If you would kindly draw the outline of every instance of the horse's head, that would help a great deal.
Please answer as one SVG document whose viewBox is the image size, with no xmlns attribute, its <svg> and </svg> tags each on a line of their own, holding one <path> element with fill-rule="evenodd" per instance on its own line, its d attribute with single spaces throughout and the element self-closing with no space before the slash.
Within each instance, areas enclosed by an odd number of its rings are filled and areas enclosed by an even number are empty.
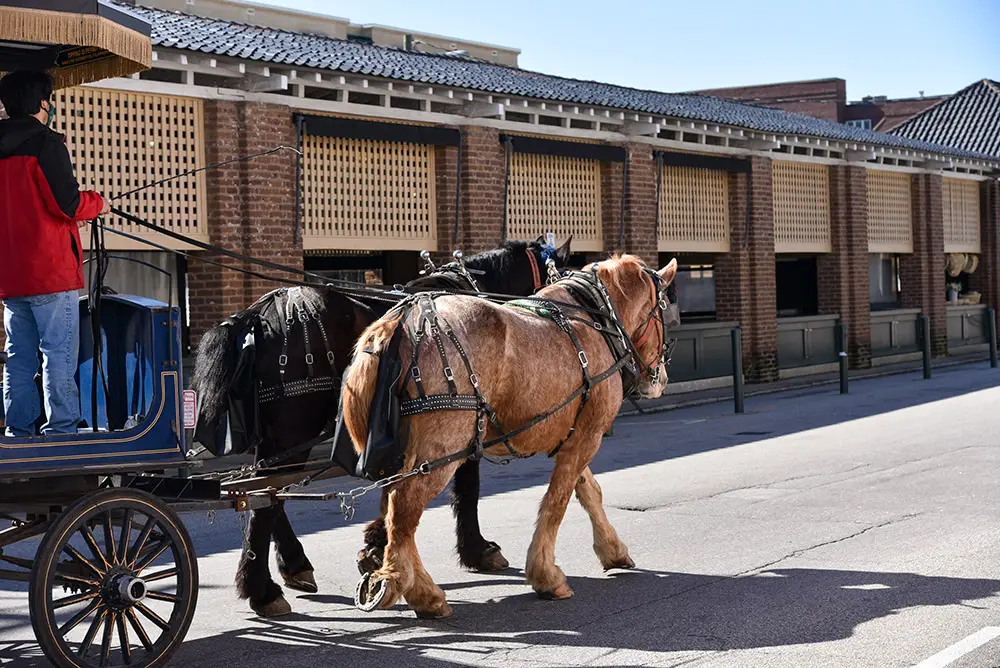
<svg viewBox="0 0 1000 668">
<path fill-rule="evenodd" d="M 650 399 L 661 396 L 667 382 L 666 358 L 667 354 L 667 311 L 669 303 L 666 292 L 676 276 L 677 266 L 676 258 L 658 271 L 650 270 L 637 256 L 623 255 L 589 265 L 586 270 L 597 274 L 606 288 L 617 313 L 621 325 L 630 340 L 636 362 L 639 367 L 639 375 L 636 391 L 641 398 Z"/>
<path fill-rule="evenodd" d="M 519 296 L 529 296 L 547 283 L 547 260 L 552 259 L 558 269 L 565 267 L 569 260 L 572 235 L 565 243 L 558 247 L 549 246 L 541 236 L 536 241 L 507 241 L 499 248 L 469 257 L 465 261 L 467 267 L 471 270 L 482 291 Z"/>
</svg>

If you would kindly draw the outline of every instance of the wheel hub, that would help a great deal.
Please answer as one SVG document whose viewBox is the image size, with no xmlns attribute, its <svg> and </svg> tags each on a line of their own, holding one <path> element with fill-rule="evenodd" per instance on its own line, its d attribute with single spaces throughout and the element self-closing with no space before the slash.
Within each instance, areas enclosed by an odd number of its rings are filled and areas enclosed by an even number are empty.
<svg viewBox="0 0 1000 668">
<path fill-rule="evenodd" d="M 107 580 L 104 589 L 104 599 L 113 605 L 124 607 L 131 607 L 144 600 L 148 592 L 147 586 L 144 580 L 129 573 L 112 574 Z"/>
</svg>

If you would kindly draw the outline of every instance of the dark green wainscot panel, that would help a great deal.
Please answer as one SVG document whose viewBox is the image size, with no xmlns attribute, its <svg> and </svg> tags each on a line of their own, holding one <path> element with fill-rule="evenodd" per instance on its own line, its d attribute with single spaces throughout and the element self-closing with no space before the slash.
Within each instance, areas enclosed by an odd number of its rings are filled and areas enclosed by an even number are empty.
<svg viewBox="0 0 1000 668">
<path fill-rule="evenodd" d="M 670 332 L 670 336 L 677 339 L 668 373 L 670 382 L 680 382 L 730 376 L 732 372 L 731 330 L 739 324 L 736 322 L 707 322 L 683 324 Z"/>
<path fill-rule="evenodd" d="M 908 354 L 920 351 L 919 325 L 920 309 L 898 309 L 886 311 L 873 312 L 870 319 L 871 339 L 871 351 L 872 357 L 885 357 L 904 354 Z"/>
<path fill-rule="evenodd" d="M 778 354 L 778 369 L 788 369 L 835 363 L 838 361 L 837 326 L 839 315 L 814 316 L 779 318 L 777 322 Z"/>
<path fill-rule="evenodd" d="M 947 306 L 947 331 L 949 352 L 953 352 L 957 349 L 967 346 L 983 345 L 988 343 L 987 316 L 986 305 L 978 305 Z"/>
</svg>

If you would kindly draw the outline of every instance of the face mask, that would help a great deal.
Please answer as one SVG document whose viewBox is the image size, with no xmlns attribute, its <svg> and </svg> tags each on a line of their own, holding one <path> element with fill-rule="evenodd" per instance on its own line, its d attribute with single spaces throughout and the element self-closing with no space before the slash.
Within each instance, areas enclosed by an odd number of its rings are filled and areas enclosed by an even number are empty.
<svg viewBox="0 0 1000 668">
<path fill-rule="evenodd" d="M 56 111 L 54 105 L 50 102 L 48 110 L 48 115 L 47 119 L 46 126 L 50 128 L 52 127 L 55 116 Z"/>
</svg>

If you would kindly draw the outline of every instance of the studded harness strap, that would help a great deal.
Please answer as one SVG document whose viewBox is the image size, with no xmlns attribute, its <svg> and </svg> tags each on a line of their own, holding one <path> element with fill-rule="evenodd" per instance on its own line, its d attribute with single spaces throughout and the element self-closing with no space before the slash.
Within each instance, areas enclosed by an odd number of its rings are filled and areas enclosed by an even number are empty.
<svg viewBox="0 0 1000 668">
<path fill-rule="evenodd" d="M 316 392 L 326 392 L 334 390 L 339 379 L 335 363 L 335 356 L 324 325 L 319 314 L 302 295 L 303 287 L 281 288 L 274 294 L 274 305 L 280 314 L 284 310 L 284 325 L 282 351 L 278 359 L 280 380 L 278 384 L 261 388 L 259 394 L 260 404 L 269 403 L 282 398 L 301 396 Z M 297 320 L 301 324 L 303 332 L 304 350 L 304 359 L 307 369 L 306 378 L 290 381 L 286 379 L 286 369 L 288 362 L 289 334 Z M 329 374 L 317 375 L 310 337 L 310 320 L 315 321 L 326 352 L 326 360 L 329 366 Z M 283 296 L 284 304 L 280 304 Z"/>
</svg>

